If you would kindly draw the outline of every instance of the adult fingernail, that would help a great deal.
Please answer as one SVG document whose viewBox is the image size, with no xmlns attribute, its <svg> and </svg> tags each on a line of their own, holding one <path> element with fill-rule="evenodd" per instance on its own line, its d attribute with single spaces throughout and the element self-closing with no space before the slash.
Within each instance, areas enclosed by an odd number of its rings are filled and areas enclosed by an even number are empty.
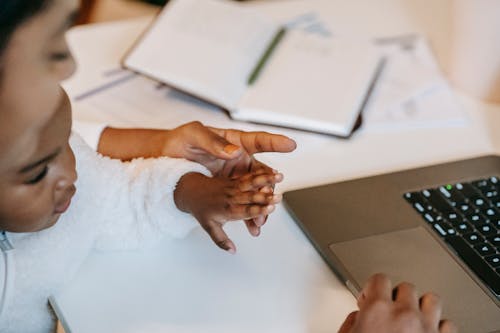
<svg viewBox="0 0 500 333">
<path fill-rule="evenodd" d="M 228 248 L 226 251 L 231 254 L 235 254 L 236 252 L 237 251 L 233 248 Z"/>
<path fill-rule="evenodd" d="M 231 144 L 224 146 L 224 152 L 228 153 L 226 154 L 231 154 L 240 149 L 239 148 L 239 147 L 235 145 Z"/>
</svg>

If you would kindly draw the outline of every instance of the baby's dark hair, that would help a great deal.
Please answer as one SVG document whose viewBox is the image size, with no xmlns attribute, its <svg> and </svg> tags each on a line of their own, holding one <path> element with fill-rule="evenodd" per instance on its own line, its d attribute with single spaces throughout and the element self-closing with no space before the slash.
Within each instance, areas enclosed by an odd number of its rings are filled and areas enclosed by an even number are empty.
<svg viewBox="0 0 500 333">
<path fill-rule="evenodd" d="M 24 22 L 44 9 L 53 0 L 0 0 L 0 57 L 2 56 L 15 30 Z"/>
</svg>

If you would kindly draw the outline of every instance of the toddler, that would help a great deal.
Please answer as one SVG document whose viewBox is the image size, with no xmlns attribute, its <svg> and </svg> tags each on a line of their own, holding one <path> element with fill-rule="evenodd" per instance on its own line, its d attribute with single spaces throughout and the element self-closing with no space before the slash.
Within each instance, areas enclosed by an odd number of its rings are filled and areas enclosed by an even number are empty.
<svg viewBox="0 0 500 333">
<path fill-rule="evenodd" d="M 226 221 L 245 219 L 250 233 L 257 236 L 267 216 L 282 198 L 271 190 L 282 179 L 282 175 L 255 160 L 251 154 L 260 151 L 292 151 L 296 144 L 288 138 L 264 133 L 249 133 L 208 128 L 196 122 L 170 131 L 105 129 L 98 150 L 116 159 L 98 155 L 77 135 L 71 132 L 71 108 L 68 98 L 58 83 L 73 73 L 74 65 L 63 35 L 75 17 L 79 0 L 2 0 L 0 4 L 0 231 L 0 332 L 50 332 L 54 325 L 47 302 L 48 297 L 70 279 L 91 249 L 116 249 L 131 248 L 154 241 L 163 236 L 181 237 L 199 222 L 218 246 L 234 254 L 235 246 L 221 228 Z M 160 157 L 143 159 L 138 156 Z"/>
</svg>

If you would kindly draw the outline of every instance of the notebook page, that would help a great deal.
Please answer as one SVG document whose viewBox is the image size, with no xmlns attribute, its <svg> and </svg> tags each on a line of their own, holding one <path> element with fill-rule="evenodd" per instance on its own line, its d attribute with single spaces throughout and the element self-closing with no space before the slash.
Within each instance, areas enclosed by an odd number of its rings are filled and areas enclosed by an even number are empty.
<svg viewBox="0 0 500 333">
<path fill-rule="evenodd" d="M 256 82 L 249 88 L 238 106 L 237 112 L 231 115 L 236 119 L 272 124 L 345 136 L 349 135 L 357 118 L 380 61 L 379 53 L 370 42 L 346 40 L 338 38 L 324 38 L 299 31 L 289 30 L 266 64 Z"/>
<path fill-rule="evenodd" d="M 246 88 L 247 77 L 279 27 L 271 20 L 253 11 L 238 4 L 224 0 L 172 0 L 165 8 L 151 28 L 125 61 L 125 65 L 130 68 L 226 108 L 232 110 Z"/>
</svg>

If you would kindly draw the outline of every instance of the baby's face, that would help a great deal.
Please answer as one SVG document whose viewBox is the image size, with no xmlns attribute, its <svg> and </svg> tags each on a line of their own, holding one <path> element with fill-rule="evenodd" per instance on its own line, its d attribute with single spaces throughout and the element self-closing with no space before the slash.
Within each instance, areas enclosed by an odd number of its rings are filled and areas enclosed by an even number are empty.
<svg viewBox="0 0 500 333">
<path fill-rule="evenodd" d="M 60 87 L 59 82 L 71 75 L 74 70 L 74 63 L 64 37 L 65 32 L 71 24 L 78 6 L 78 0 L 52 0 L 47 8 L 21 25 L 14 33 L 1 59 L 0 104 L 0 230 L 16 232 L 28 232 L 41 230 L 49 227 L 56 223 L 60 215 L 66 211 L 75 192 L 74 182 L 76 181 L 75 160 L 68 143 L 71 127 L 71 110 L 68 98 Z"/>
</svg>

